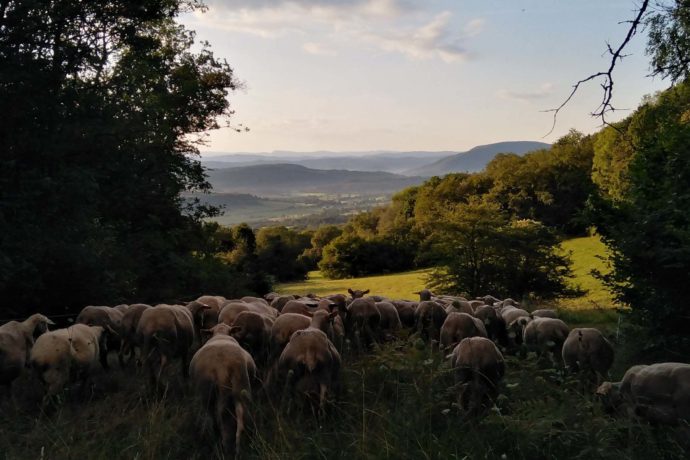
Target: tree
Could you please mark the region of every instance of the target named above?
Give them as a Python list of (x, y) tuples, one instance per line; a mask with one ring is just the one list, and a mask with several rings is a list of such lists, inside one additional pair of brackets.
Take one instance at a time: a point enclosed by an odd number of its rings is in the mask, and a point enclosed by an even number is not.
[(571, 277), (570, 262), (567, 256), (556, 251), (559, 241), (554, 231), (536, 221), (522, 220), (513, 220), (494, 203), (474, 200), (457, 206), (446, 214), (443, 224), (431, 237), (438, 267), (430, 276), (427, 282), (433, 289), (456, 294), (461, 293), (472, 297), (489, 294), (505, 297), (523, 298), (527, 297), (550, 298), (576, 293), (567, 286), (567, 278)]
[[(621, 197), (611, 196), (605, 188), (593, 201), (593, 214), (597, 227), (612, 250), (613, 272), (606, 279), (621, 302), (631, 307), (630, 320), (647, 332), (648, 340), (644, 343), (650, 351), (660, 352), (668, 358), (683, 356), (690, 348), (687, 332), (690, 328), (690, 320), (686, 305), (690, 290), (687, 279), (690, 268), (690, 193), (687, 186), (690, 182), (690, 157), (687, 152), (690, 141), (690, 83), (683, 82), (647, 101), (631, 116), (626, 133), (635, 149), (627, 162), (625, 175), (627, 183)], [(635, 343), (642, 342), (641, 335), (636, 333)]]
[(231, 68), (204, 45), (194, 52), (194, 34), (174, 21), (181, 12), (199, 8), (199, 2), (188, 0), (65, 0), (59, 1), (38, 0), (27, 2), (2, 2), (0, 18), (0, 135), (3, 150), (0, 166), (0, 290), (5, 305), (48, 309), (103, 303), (169, 300), (194, 295), (204, 271), (198, 265), (212, 260), (197, 256), (207, 244), (202, 218), (213, 215), (215, 210), (181, 198), (182, 191), (203, 191), (209, 188), (200, 163), (194, 158), (204, 133), (232, 113), (226, 96), (237, 86)]
[(335, 225), (320, 225), (313, 234), (310, 241), (311, 246), (305, 250), (300, 257), (302, 262), (310, 269), (316, 269), (323, 256), (323, 248), (333, 240), (341, 235), (343, 231), (342, 228)]
[(302, 260), (300, 256), (310, 244), (310, 240), (308, 236), (282, 226), (280, 227), (264, 227), (257, 232), (256, 241), (257, 259), (260, 267), (280, 282), (305, 279), (308, 269)]

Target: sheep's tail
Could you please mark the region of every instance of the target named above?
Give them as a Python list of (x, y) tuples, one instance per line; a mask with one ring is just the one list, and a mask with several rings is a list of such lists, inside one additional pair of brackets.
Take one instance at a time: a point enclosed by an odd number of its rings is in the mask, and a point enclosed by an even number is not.
[(304, 364), (308, 372), (313, 372), (318, 366), (319, 362), (314, 350), (312, 349), (308, 349), (305, 354)]

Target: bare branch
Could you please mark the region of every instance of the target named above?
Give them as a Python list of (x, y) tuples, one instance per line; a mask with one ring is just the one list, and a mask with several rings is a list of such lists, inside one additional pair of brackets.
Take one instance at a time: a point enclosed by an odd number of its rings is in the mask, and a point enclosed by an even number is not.
[(607, 42), (607, 52), (611, 57), (609, 68), (605, 71), (600, 71), (580, 80), (574, 85), (572, 90), (565, 100), (556, 108), (544, 110), (544, 112), (553, 112), (553, 123), (551, 129), (544, 137), (549, 136), (554, 130), (556, 125), (558, 113), (567, 105), (577, 92), (581, 85), (596, 79), (603, 78), (603, 82), (601, 85), (603, 92), (602, 102), (590, 115), (600, 118), (603, 125), (608, 125), (606, 118), (607, 113), (612, 112), (616, 110), (612, 103), (614, 84), (613, 74), (615, 67), (619, 61), (628, 56), (627, 54), (622, 54), (624, 49), (638, 30), (638, 28), (642, 23), (650, 2), (649, 0), (644, 0), (637, 11), (636, 17), (631, 21), (624, 21), (630, 23), (630, 27), (624, 39), (615, 51)]

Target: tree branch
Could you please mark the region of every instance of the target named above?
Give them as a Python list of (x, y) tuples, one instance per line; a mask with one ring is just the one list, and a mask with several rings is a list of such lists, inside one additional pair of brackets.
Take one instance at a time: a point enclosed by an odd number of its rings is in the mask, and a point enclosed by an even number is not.
[(554, 131), (559, 113), (570, 101), (574, 96), (582, 85), (596, 79), (603, 78), (603, 82), (601, 85), (603, 92), (602, 102), (591, 115), (602, 119), (602, 124), (607, 125), (606, 114), (616, 110), (612, 103), (614, 84), (613, 73), (618, 61), (622, 61), (627, 55), (622, 53), (632, 38), (637, 32), (639, 27), (642, 23), (650, 2), (649, 0), (643, 0), (642, 4), (638, 10), (635, 18), (630, 23), (630, 27), (624, 39), (615, 51), (608, 43), (607, 46), (607, 52), (611, 57), (610, 65), (606, 71), (600, 71), (580, 80), (574, 85), (572, 90), (565, 100), (556, 108), (548, 109), (543, 112), (553, 112), (553, 121), (551, 129), (544, 137), (548, 136)]

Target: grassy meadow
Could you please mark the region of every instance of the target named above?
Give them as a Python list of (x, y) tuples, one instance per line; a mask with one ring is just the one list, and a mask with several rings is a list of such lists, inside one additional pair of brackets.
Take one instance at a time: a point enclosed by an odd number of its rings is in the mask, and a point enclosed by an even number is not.
[[(507, 371), (496, 405), (480, 420), (465, 418), (457, 406), (457, 390), (452, 372), (443, 353), (433, 350), (409, 331), (402, 330), (395, 341), (374, 348), (364, 355), (343, 349), (342, 393), (330, 403), (327, 415), (320, 419), (281, 398), (281, 389), (254, 392), (243, 449), (243, 459), (582, 459), (686, 459), (690, 445), (688, 428), (655, 427), (637, 421), (605, 414), (593, 394), (594, 387), (536, 358), (533, 353), (506, 354)], [(97, 372), (92, 387), (84, 391), (76, 385), (64, 392), (52, 413), (46, 414), (40, 410), (40, 385), (26, 374), (16, 383), (13, 398), (0, 400), (0, 459), (46, 458), (57, 459), (82, 458), (97, 459), (224, 458), (193, 390), (182, 379), (177, 361), (163, 378), (168, 383), (164, 395), (154, 396), (148, 390), (142, 370), (135, 367), (120, 369), (111, 355), (111, 370)], [(589, 267), (597, 263), (598, 241), (592, 237), (568, 241), (564, 246), (574, 251), (576, 280), (590, 292), (577, 302), (558, 305), (562, 316), (570, 325), (597, 324), (615, 341), (615, 312), (602, 289), (589, 274)], [(349, 286), (393, 297), (414, 297), (413, 292), (423, 287), (426, 270), (398, 274), (337, 281), (324, 279), (315, 271), (307, 282), (281, 285), (280, 292), (317, 293), (345, 292)], [(618, 354), (611, 376), (618, 379), (629, 365), (623, 353)]]

